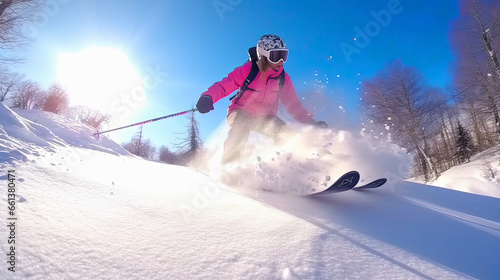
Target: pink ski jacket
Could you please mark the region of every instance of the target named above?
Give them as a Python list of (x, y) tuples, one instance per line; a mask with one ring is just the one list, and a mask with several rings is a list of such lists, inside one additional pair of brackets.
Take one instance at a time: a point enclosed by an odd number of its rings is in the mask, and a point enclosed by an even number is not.
[[(280, 91), (279, 82), (279, 76), (284, 67), (280, 67), (282, 68), (276, 73), (271, 69), (265, 73), (259, 72), (255, 78), (248, 86), (248, 90), (245, 91), (240, 98), (234, 98), (228, 109), (228, 114), (235, 110), (244, 110), (247, 114), (260, 117), (276, 115), (278, 112), (278, 100), (282, 103), (291, 115), (298, 121), (302, 123), (311, 124), (315, 122), (314, 116), (304, 108), (298, 98), (290, 77), (285, 72), (285, 81)], [(248, 62), (243, 65), (233, 70), (228, 76), (217, 82), (207, 89), (202, 95), (208, 95), (212, 97), (214, 103), (227, 96), (241, 87), (250, 72), (252, 63)]]

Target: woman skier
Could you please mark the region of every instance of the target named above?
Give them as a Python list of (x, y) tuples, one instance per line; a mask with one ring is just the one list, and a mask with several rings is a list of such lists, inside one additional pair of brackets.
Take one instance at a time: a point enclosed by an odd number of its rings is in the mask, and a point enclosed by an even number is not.
[(324, 121), (317, 122), (312, 114), (304, 108), (298, 98), (290, 77), (284, 71), (283, 64), (288, 60), (288, 50), (284, 41), (278, 35), (264, 35), (258, 41), (256, 47), (257, 61), (249, 61), (235, 69), (224, 78), (207, 89), (198, 100), (196, 107), (200, 113), (207, 113), (214, 109), (213, 104), (232, 93), (235, 89), (240, 89), (228, 108), (227, 121), (230, 128), (227, 139), (224, 143), (223, 164), (229, 163), (239, 159), (251, 132), (255, 131), (273, 139), (276, 145), (286, 140), (287, 124), (277, 116), (279, 101), (283, 104), (292, 117), (301, 123), (317, 125), (321, 127), (327, 127)]

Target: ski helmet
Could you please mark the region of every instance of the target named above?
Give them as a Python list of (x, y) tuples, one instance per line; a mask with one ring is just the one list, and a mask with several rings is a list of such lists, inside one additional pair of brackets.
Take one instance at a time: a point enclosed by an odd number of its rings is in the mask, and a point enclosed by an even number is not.
[(288, 49), (286, 49), (286, 45), (284, 41), (280, 37), (276, 35), (263, 35), (259, 40), (257, 44), (257, 49), (259, 60), (262, 55), (266, 57), (270, 63), (275, 64), (279, 63), (281, 60), (284, 64), (287, 60), (288, 56)]
[(260, 38), (257, 44), (257, 46), (267, 51), (274, 49), (286, 49), (286, 45), (282, 38), (276, 35), (270, 34), (269, 35), (265, 35)]

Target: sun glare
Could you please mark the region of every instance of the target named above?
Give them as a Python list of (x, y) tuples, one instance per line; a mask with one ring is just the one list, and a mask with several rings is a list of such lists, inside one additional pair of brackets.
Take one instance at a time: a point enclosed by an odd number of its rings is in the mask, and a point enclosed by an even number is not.
[(90, 47), (78, 52), (68, 53), (60, 53), (58, 59), (59, 82), (67, 89), (72, 105), (84, 105), (101, 110), (105, 113), (113, 114), (113, 107), (117, 107), (121, 101), (142, 90), (142, 80), (140, 76), (125, 54), (120, 50), (112, 48), (94, 47)]

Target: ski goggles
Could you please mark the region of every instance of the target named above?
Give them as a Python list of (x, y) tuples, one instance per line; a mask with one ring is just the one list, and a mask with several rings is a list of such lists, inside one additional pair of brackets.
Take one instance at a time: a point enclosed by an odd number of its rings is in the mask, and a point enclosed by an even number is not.
[(268, 51), (265, 50), (257, 46), (258, 50), (259, 54), (260, 54), (266, 57), (271, 63), (276, 64), (280, 62), (281, 61), (286, 62), (288, 57), (288, 49), (272, 49)]

